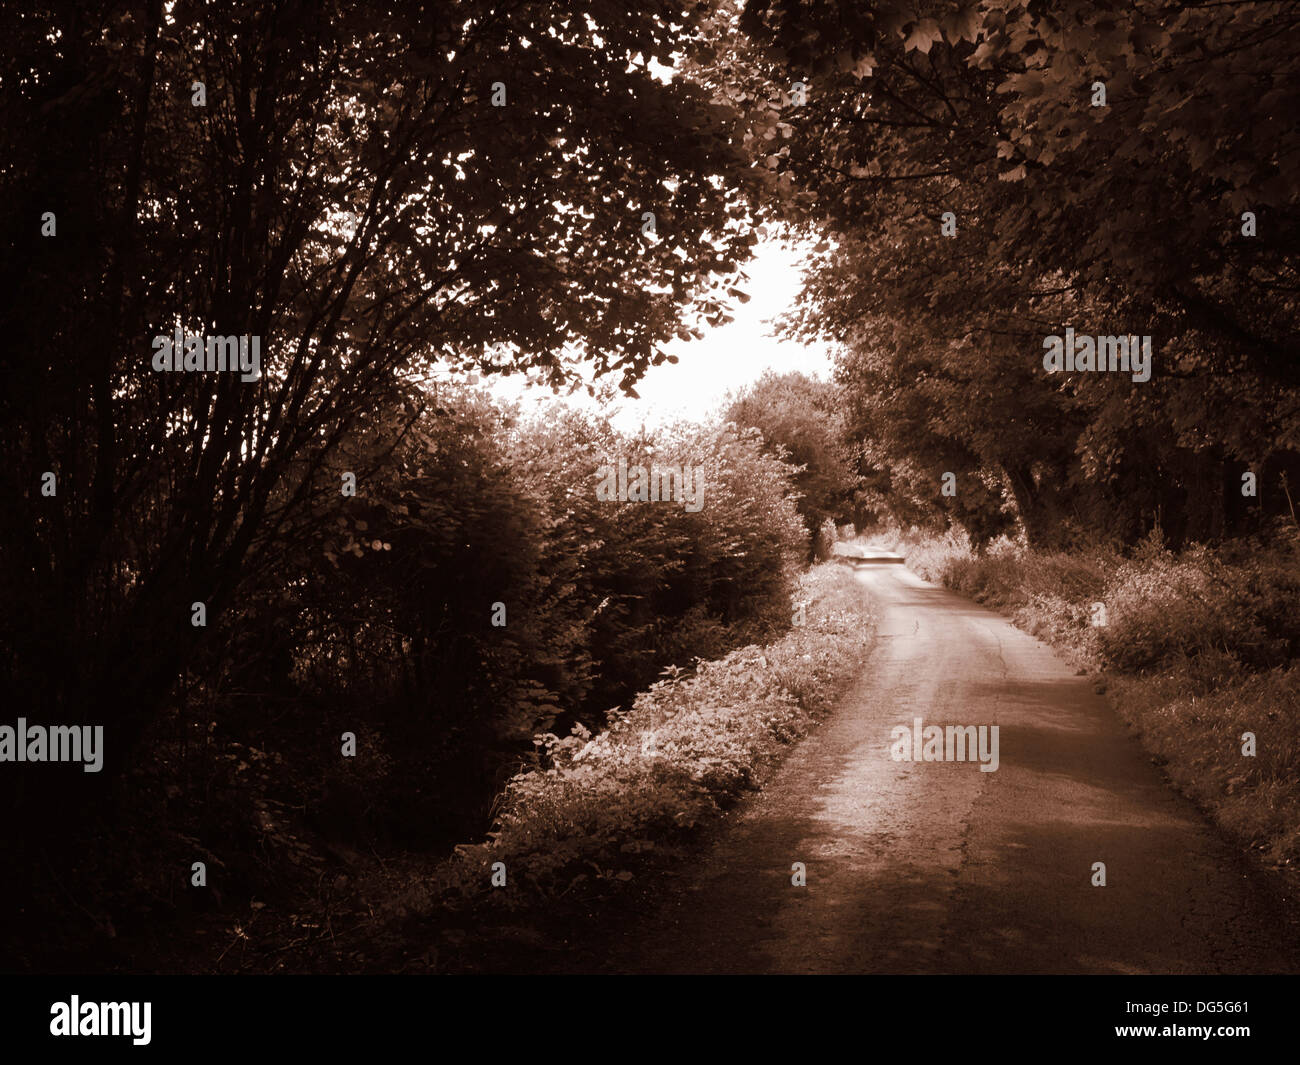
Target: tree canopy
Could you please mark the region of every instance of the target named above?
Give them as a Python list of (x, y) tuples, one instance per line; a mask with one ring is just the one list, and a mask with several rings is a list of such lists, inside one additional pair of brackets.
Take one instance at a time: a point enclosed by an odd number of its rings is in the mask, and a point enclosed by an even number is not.
[[(827, 233), (792, 327), (845, 345), (843, 376), (857, 411), (857, 429), (897, 477), (928, 482), (912, 492), (934, 501), (940, 472), (982, 471), (978, 480), (1013, 499), (1031, 535), (1046, 536), (1073, 510), (1094, 512), (1120, 536), (1135, 536), (1160, 513), (1190, 536), (1222, 531), (1224, 476), (1248, 467), (1258, 471), (1297, 449), (1296, 248), (1300, 220), (1296, 200), (1297, 11), (1292, 4), (882, 3), (752, 0), (741, 19), (774, 90), (756, 95), (753, 74), (730, 85), (756, 127), (776, 132), (755, 155), (755, 167), (771, 173), (786, 218)], [(1082, 333), (1152, 335), (1156, 363), (1150, 383), (1042, 373), (1042, 340), (1071, 326)]]
[[(7, 684), (35, 714), (111, 698), (125, 738), (174, 681), (193, 643), (191, 602), (217, 614), (304, 529), (313, 496), (340, 490), (324, 473), (341, 443), (362, 425), (410, 424), (430, 402), (412, 383), (466, 365), (490, 373), (536, 368), (561, 382), (582, 362), (628, 387), (701, 317), (719, 319), (727, 281), (753, 241), (745, 195), (749, 171), (725, 110), (686, 80), (656, 78), (649, 61), (668, 60), (700, 32), (696, 5), (587, 3), (561, 16), (544, 3), (233, 3), (153, 2), (56, 5), (49, 16), (8, 5), (0, 17), (8, 49), (0, 64), (6, 144), (0, 176), (6, 211), (0, 440), (5, 493)], [(260, 337), (263, 373), (251, 383), (234, 374), (154, 372), (152, 340), (175, 334)], [(56, 475), (56, 500), (37, 490), (45, 471)]]

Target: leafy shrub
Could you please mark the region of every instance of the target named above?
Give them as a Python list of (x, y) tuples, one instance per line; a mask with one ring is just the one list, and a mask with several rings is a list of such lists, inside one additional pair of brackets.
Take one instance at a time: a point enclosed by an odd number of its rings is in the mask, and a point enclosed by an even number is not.
[(1296, 621), (1300, 602), (1300, 568), (1279, 558), (1229, 565), (1204, 548), (1196, 548), (1176, 558), (1166, 553), (1128, 561), (1120, 566), (1107, 591), (1109, 625), (1099, 633), (1099, 645), (1104, 663), (1125, 672), (1148, 671), (1170, 666), (1183, 658), (1218, 651), (1255, 670), (1287, 662), (1300, 648), (1300, 622)]
[(864, 591), (848, 572), (829, 563), (812, 570), (798, 585), (807, 620), (770, 645), (739, 648), (716, 661), (700, 662), (692, 674), (674, 668), (635, 699), (631, 709), (611, 713), (607, 727), (595, 735), (580, 725), (563, 738), (552, 733), (538, 738), (539, 763), (511, 779), (498, 804), (496, 827), (487, 843), (463, 847), (443, 871), (443, 881), (472, 896), (486, 891), (490, 863), (504, 861), (518, 890), (501, 896), (522, 905), (537, 895), (558, 894), (589, 878), (628, 879), (631, 856), (654, 847), (655, 842), (692, 828), (755, 786), (784, 745), (798, 738), (830, 708), (865, 660), (870, 640)]
[[(339, 495), (336, 471), (323, 474), (320, 508), (288, 566), (220, 619), (229, 638), (211, 646), (238, 665), (208, 687), (224, 727), (237, 741), (271, 749), (293, 749), (292, 729), (316, 733), (321, 716), (353, 731), (370, 730), (369, 747), (389, 752), (391, 770), (364, 785), (363, 823), (407, 847), (444, 847), (487, 824), (491, 799), (525, 754), (533, 734), (585, 721), (599, 728), (606, 712), (654, 681), (663, 668), (772, 638), (789, 626), (791, 590), (806, 548), (786, 465), (762, 450), (757, 432), (683, 426), (627, 437), (604, 421), (577, 412), (527, 422), (468, 391), (444, 394), (441, 408), (391, 417), (343, 447), (344, 468), (368, 469), (356, 498)], [(597, 469), (621, 459), (631, 464), (688, 466), (703, 471), (703, 506), (688, 511), (681, 500), (642, 504), (597, 499)], [(314, 782), (307, 793), (283, 798), (318, 814), (347, 790)], [(274, 700), (279, 736), (267, 735), (265, 709)], [(496, 602), (505, 608), (505, 625), (492, 625)]]

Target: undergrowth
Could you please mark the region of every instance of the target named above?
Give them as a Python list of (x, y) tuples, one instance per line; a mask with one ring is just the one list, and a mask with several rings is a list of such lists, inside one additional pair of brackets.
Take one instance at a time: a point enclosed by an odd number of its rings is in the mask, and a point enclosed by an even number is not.
[[(673, 670), (637, 698), (630, 708), (610, 714), (608, 726), (594, 736), (579, 724), (569, 736), (539, 736), (537, 764), (514, 776), (499, 799), (495, 828), (485, 842), (460, 847), (440, 871), (434, 893), (457, 895), (474, 903), (489, 900), (517, 907), (562, 894), (586, 882), (632, 880), (638, 860), (664, 841), (697, 827), (759, 785), (785, 749), (825, 715), (863, 665), (870, 647), (872, 626), (865, 591), (846, 569), (828, 562), (804, 575), (796, 601), (802, 604), (801, 622), (772, 644), (741, 648), (713, 662), (699, 662), (693, 671)], [(491, 885), (494, 864), (507, 881), (504, 889)]]

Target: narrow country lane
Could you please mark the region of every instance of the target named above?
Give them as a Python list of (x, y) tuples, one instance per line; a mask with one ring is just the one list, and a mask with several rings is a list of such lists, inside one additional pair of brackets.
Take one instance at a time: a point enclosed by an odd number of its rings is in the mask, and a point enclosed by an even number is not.
[[(880, 609), (879, 643), (862, 678), (831, 719), (795, 750), (765, 790), (738, 810), (695, 870), (688, 870), (652, 917), (623, 940), (607, 944), (599, 969), (628, 972), (920, 973), (1237, 973), (1295, 971), (1300, 968), (1293, 930), (1243, 858), (1169, 787), (1093, 686), (1044, 645), (991, 612), (890, 564), (858, 569)], [(1000, 767), (983, 773), (977, 762), (897, 762), (890, 756), (891, 730), (918, 717), (926, 724), (1000, 726)], [(806, 863), (807, 887), (791, 885), (794, 862)], [(1105, 862), (1106, 887), (1091, 884), (1095, 862)]]

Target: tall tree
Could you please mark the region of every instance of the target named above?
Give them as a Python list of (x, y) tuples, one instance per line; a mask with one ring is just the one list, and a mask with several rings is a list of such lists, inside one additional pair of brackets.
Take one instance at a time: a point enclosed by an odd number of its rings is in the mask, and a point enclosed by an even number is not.
[[(744, 192), (751, 183), (728, 112), (685, 81), (654, 76), (699, 29), (703, 8), (659, 1), (636, 8), (595, 0), (563, 13), (542, 2), (390, 3), (153, 1), (56, 5), (44, 15), (9, 5), (1, 13), (4, 148), (0, 184), (6, 203), (0, 323), (10, 341), (0, 356), (0, 475), (6, 493), (0, 676), (18, 711), (33, 720), (104, 722), (112, 772), (175, 684), (203, 631), (191, 625), (193, 602), (218, 615), (283, 554), (286, 539), (305, 534), (312, 497), (340, 491), (327, 462), (347, 436), (380, 410), (414, 421), (426, 404), (409, 386), (435, 367), (475, 365), (489, 374), (538, 367), (561, 381), (580, 360), (630, 386), (696, 318), (721, 316), (724, 284), (753, 241)], [(169, 338), (181, 334), (260, 338), (261, 373), (155, 372), (156, 337)], [(41, 495), (43, 472), (56, 475), (56, 495)]]
[(840, 394), (833, 384), (795, 372), (779, 375), (769, 369), (757, 382), (737, 393), (726, 408), (724, 418), (739, 425), (758, 429), (768, 450), (774, 452), (799, 469), (791, 479), (799, 495), (797, 506), (809, 534), (810, 552), (815, 548), (815, 537), (825, 520), (844, 522), (854, 518), (857, 486), (854, 457), (845, 440)]
[[(1199, 498), (1229, 458), (1261, 463), (1275, 450), (1297, 444), (1296, 241), (1295, 126), (1285, 118), (1296, 105), (1295, 6), (1268, 2), (1229, 5), (967, 2), (847, 4), (829, 0), (750, 0), (742, 18), (771, 89), (753, 94), (753, 69), (737, 94), (757, 123), (779, 135), (753, 141), (755, 165), (784, 196), (785, 216), (828, 233), (795, 327), (830, 336), (856, 351), (845, 372), (882, 359), (929, 361), (969, 391), (969, 405), (943, 404), (941, 439), (959, 438), (974, 462), (1003, 477), (1031, 531), (1055, 525), (1060, 508), (1052, 497), (1085, 489), (1130, 532), (1166, 504), (1200, 515), (1188, 532), (1212, 532), (1215, 508)], [(1041, 374), (1042, 340), (1069, 325), (1090, 334), (1151, 334), (1158, 353), (1151, 384)], [(919, 398), (935, 379), (916, 377), (899, 361), (895, 380)], [(951, 461), (935, 441), (909, 453), (925, 467)], [(864, 352), (884, 331), (885, 348)]]

